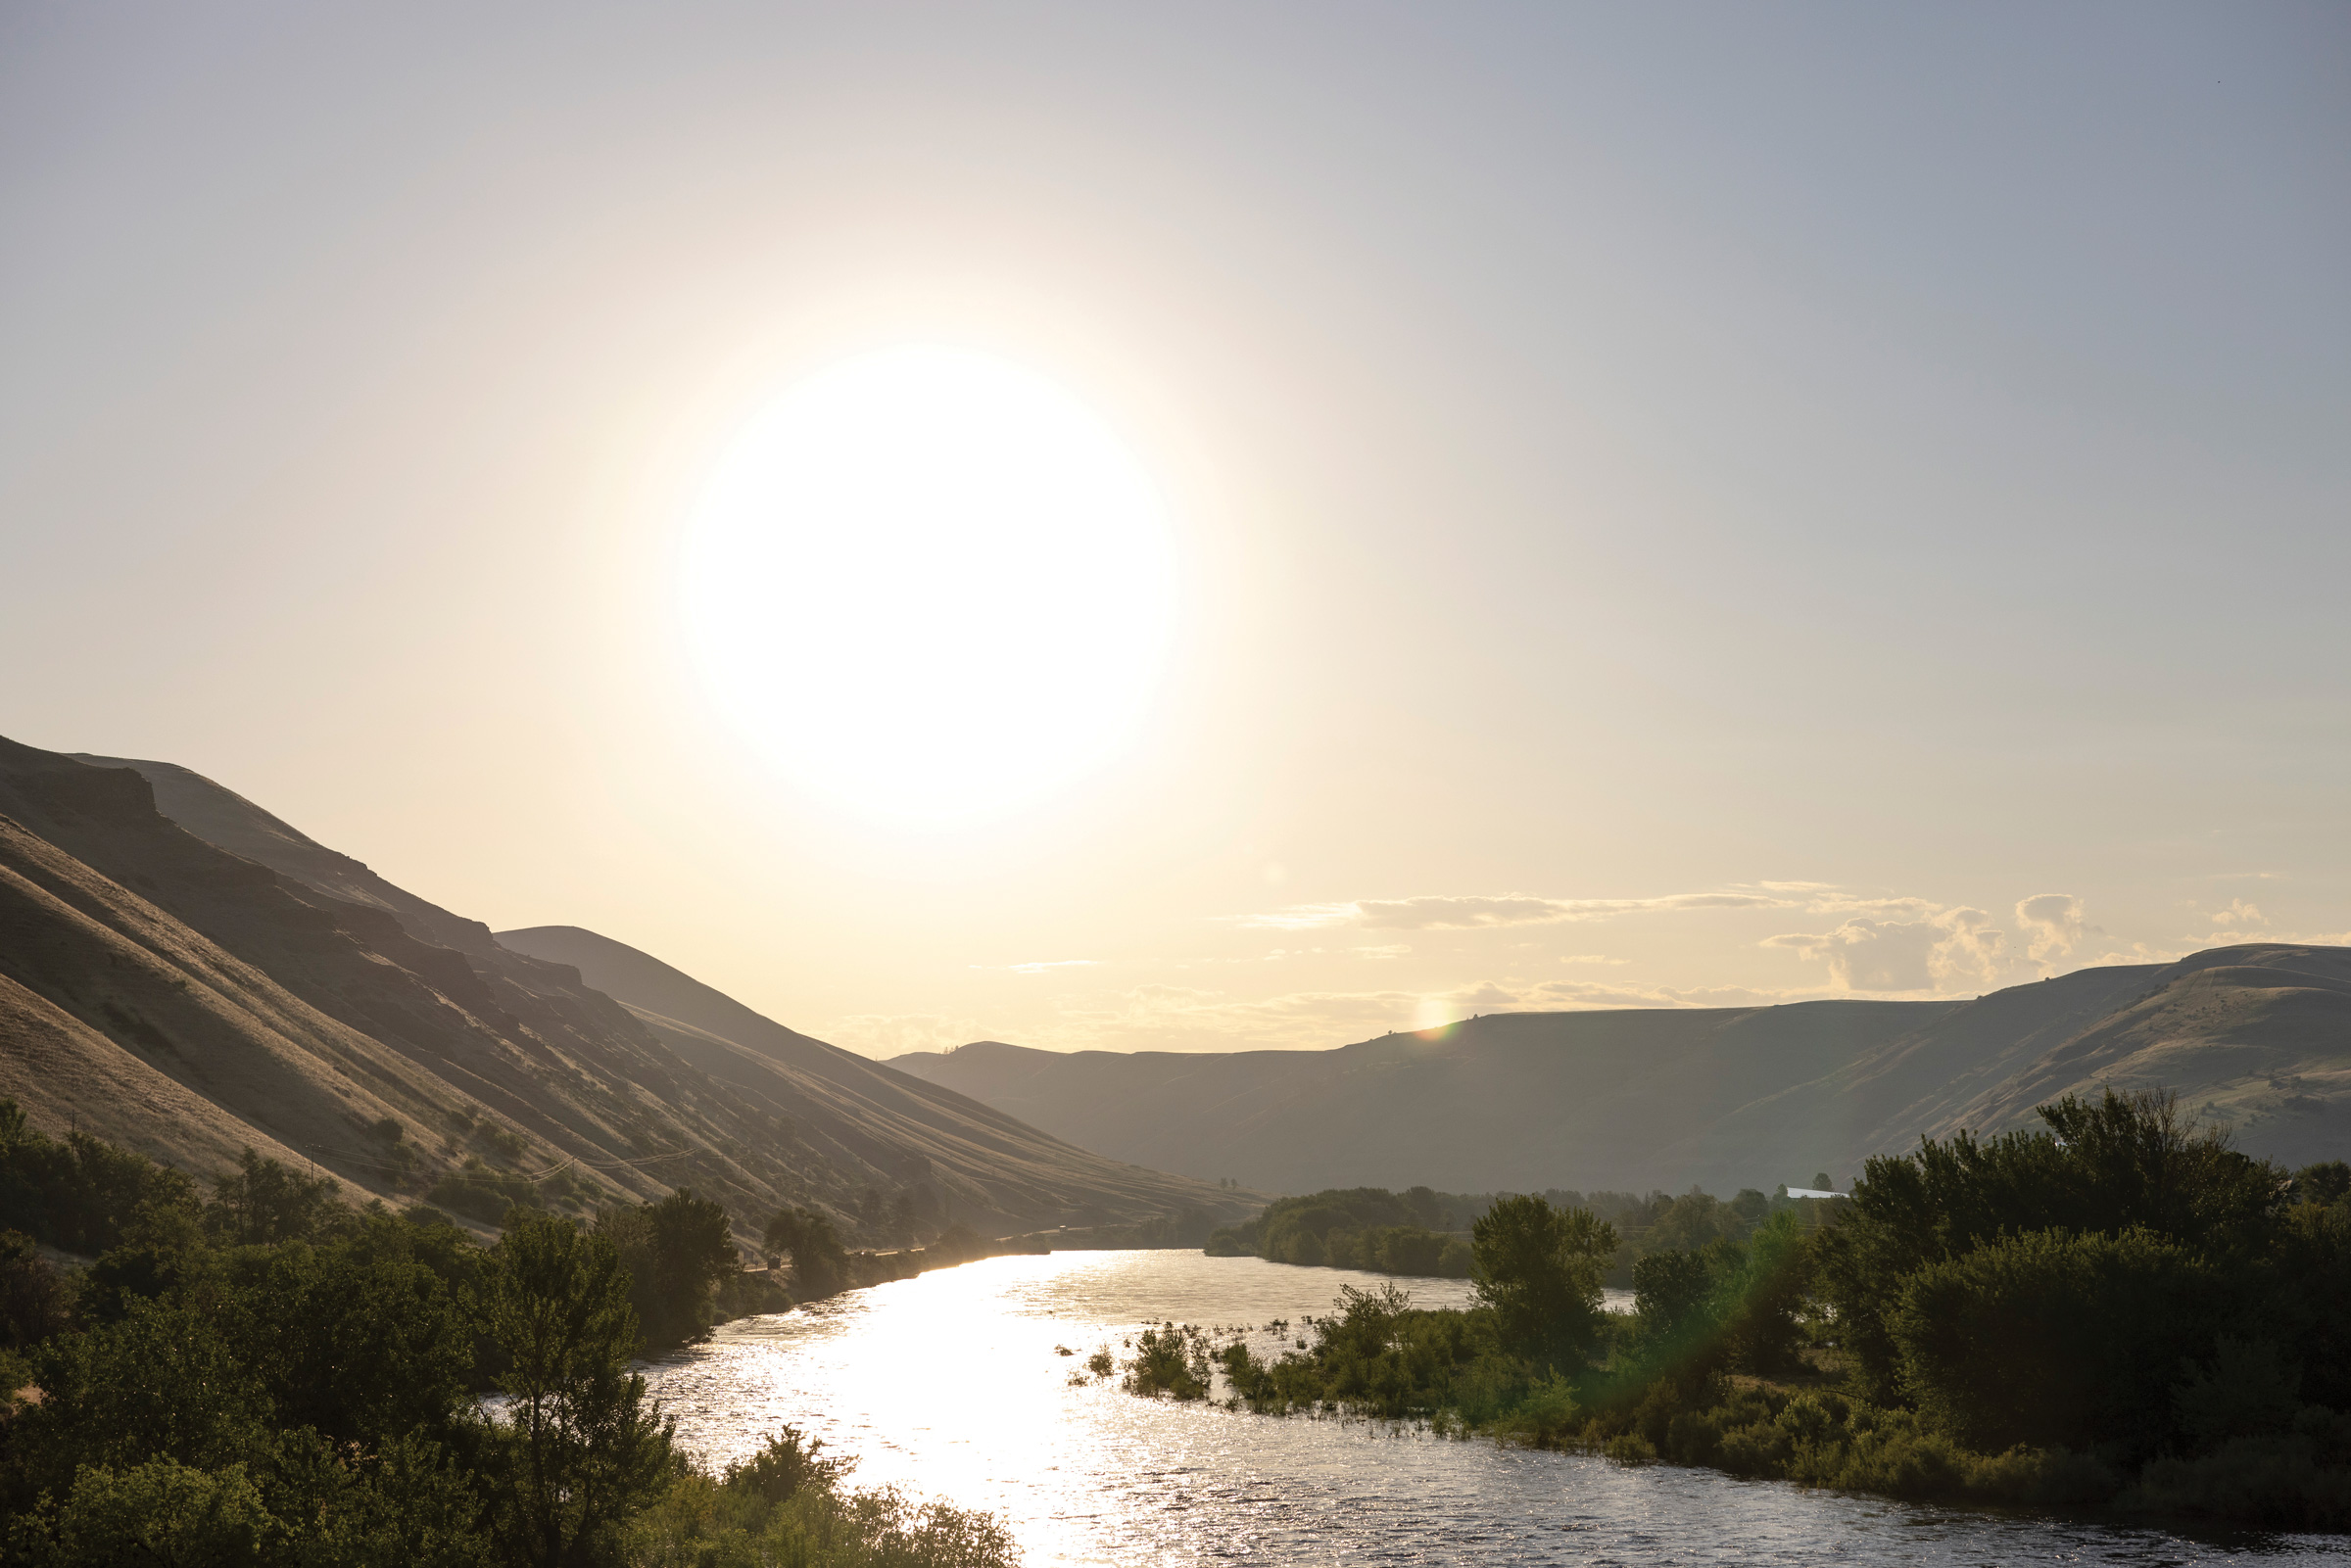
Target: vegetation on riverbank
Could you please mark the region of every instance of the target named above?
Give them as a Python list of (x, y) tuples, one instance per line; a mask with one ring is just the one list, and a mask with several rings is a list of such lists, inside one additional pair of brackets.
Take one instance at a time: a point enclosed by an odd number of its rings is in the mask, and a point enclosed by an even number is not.
[[(347, 1207), (333, 1183), (251, 1155), (203, 1192), (191, 1178), (91, 1138), (47, 1139), (0, 1100), (0, 1557), (41, 1568), (122, 1563), (417, 1568), (821, 1565), (989, 1565), (1011, 1561), (1011, 1544), (986, 1518), (842, 1488), (843, 1471), (788, 1431), (748, 1463), (713, 1477), (688, 1463), (629, 1361), (702, 1333), (742, 1271), (718, 1208), (683, 1190), (655, 1204), (606, 1212), (593, 1224), (516, 1209), (489, 1248), (435, 1212)], [(58, 1267), (51, 1249), (95, 1257), (86, 1267)]]
[[(1471, 1277), (1470, 1226), (1504, 1195), (1444, 1193), (1422, 1186), (1399, 1194), (1376, 1188), (1338, 1189), (1275, 1200), (1255, 1217), (1215, 1231), (1203, 1250), (1210, 1256), (1253, 1256), (1292, 1265), (1341, 1267), (1387, 1274), (1462, 1278)], [(1629, 1290), (1637, 1261), (1654, 1252), (1700, 1251), (1719, 1240), (1746, 1244), (1759, 1225), (1778, 1212), (1795, 1212), (1807, 1229), (1818, 1223), (1823, 1201), (1747, 1189), (1724, 1201), (1696, 1189), (1683, 1195), (1550, 1190), (1537, 1195), (1554, 1210), (1589, 1212), (1611, 1226), (1619, 1240), (1603, 1272), (1604, 1284)], [(1818, 1188), (1829, 1185), (1826, 1174), (1815, 1178)]]
[(1747, 1239), (1651, 1251), (1634, 1261), (1635, 1314), (1604, 1314), (1600, 1291), (1623, 1240), (1607, 1220), (1531, 1196), (1496, 1202), (1472, 1231), (1478, 1303), (1467, 1310), (1418, 1311), (1396, 1290), (1343, 1292), (1338, 1313), (1314, 1325), (1313, 1343), (1265, 1360), (1238, 1340), (1218, 1350), (1178, 1330), (1129, 1366), (1129, 1388), (1181, 1395), (1166, 1363), (1221, 1368), (1234, 1404), (1270, 1413), (1325, 1410), (1429, 1420), (1447, 1429), (1911, 1497), (2098, 1504), (2305, 1528), (2351, 1524), (2350, 1171), (2337, 1163), (2287, 1175), (2189, 1127), (2166, 1096), (2107, 1097), (2094, 1104), (2068, 1099), (2042, 1109), (2047, 1132), (1928, 1144), (1913, 1156), (1873, 1160), (1846, 1205), (1766, 1214)]
[(1294, 1265), (1344, 1267), (1392, 1274), (1466, 1278), (1472, 1259), (1467, 1242), (1448, 1231), (1465, 1230), (1472, 1215), (1487, 1206), (1485, 1198), (1467, 1199), (1417, 1186), (1401, 1195), (1377, 1188), (1321, 1191), (1311, 1196), (1278, 1198), (1251, 1219), (1214, 1231), (1203, 1250), (1210, 1256), (1252, 1256)]

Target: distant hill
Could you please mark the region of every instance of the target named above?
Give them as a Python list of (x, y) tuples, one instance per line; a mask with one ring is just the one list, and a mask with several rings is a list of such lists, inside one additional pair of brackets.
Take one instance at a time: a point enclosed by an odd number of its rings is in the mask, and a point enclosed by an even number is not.
[(48, 1132), (80, 1127), (200, 1173), (224, 1167), (245, 1144), (404, 1201), (474, 1159), (497, 1179), (576, 1207), (691, 1185), (724, 1203), (748, 1231), (783, 1202), (813, 1202), (845, 1216), (919, 1182), (978, 1229), (1139, 1221), (1190, 1209), (1238, 1212), (1235, 1195), (1075, 1149), (967, 1098), (783, 1028), (633, 950), (606, 945), (693, 989), (696, 1014), (734, 1032), (637, 1014), (584, 979), (576, 968), (504, 946), (482, 926), (407, 892), (213, 782), (170, 764), (49, 753), (0, 739), (0, 1085)]
[(1800, 1185), (1821, 1168), (1847, 1180), (1869, 1154), (1910, 1149), (1921, 1135), (2023, 1126), (2037, 1105), (2069, 1091), (2162, 1086), (2235, 1131), (2241, 1148), (2292, 1164), (2351, 1155), (2351, 949), (2257, 944), (2206, 952), (2171, 965), (2100, 967), (1961, 1002), (1822, 1001), (1753, 1009), (1632, 1010), (1486, 1016), (1423, 1034), (1393, 1034), (1332, 1050), (1215, 1054), (1045, 1052), (986, 1040), (890, 1063), (1111, 1156), (1273, 1191), (1423, 1184), (1455, 1191)]

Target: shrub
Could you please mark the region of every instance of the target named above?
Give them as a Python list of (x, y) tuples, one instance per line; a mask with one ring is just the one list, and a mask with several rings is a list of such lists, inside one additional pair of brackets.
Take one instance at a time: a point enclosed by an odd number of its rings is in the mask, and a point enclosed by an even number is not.
[(1210, 1392), (1210, 1359), (1204, 1332), (1196, 1328), (1170, 1324), (1160, 1328), (1147, 1328), (1136, 1336), (1123, 1386), (1130, 1393), (1151, 1397), (1164, 1393), (1180, 1402), (1204, 1400)]
[(2051, 1231), (2013, 1236), (1915, 1273), (1888, 1324), (1901, 1358), (1903, 1386), (1935, 1423), (1971, 1448), (1996, 1452), (2015, 1446), (2084, 1448), (2118, 1440), (2147, 1452), (2173, 1429), (2171, 1388), (2183, 1361), (2213, 1344), (2221, 1307), (2211, 1267), (2196, 1255), (2144, 1229), (2116, 1236)]

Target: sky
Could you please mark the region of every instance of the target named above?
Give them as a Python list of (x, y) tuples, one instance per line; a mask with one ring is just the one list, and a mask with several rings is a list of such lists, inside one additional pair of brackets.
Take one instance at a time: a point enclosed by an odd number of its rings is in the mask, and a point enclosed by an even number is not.
[[(881, 1057), (985, 1037), (1061, 1050), (1319, 1048), (1483, 1012), (1949, 995), (2241, 940), (2351, 938), (2351, 10), (2337, 5), (792, 5), (273, 7), (4, 4), (0, 24), (0, 734), (36, 746), (172, 760), (203, 772), (415, 892), (499, 927), (578, 924), (646, 949), (796, 1027)], [(1090, 451), (1133, 523), (1135, 549), (1067, 593), (966, 564), (1063, 557), (957, 510), (903, 548), (700, 555), (730, 473), (791, 487), (834, 445), (757, 432), (893, 354), (973, 365), (1043, 409), (1027, 497)], [(1030, 451), (1030, 425), (952, 460)]]

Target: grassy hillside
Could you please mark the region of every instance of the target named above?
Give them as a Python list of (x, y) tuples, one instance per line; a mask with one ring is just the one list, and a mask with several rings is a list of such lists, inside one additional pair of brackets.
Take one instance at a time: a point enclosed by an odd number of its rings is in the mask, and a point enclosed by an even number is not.
[(89, 1130), (201, 1173), (224, 1166), (244, 1144), (393, 1198), (426, 1197), (481, 1220), (516, 1197), (575, 1209), (691, 1186), (722, 1202), (746, 1233), (786, 1202), (831, 1209), (854, 1236), (860, 1217), (918, 1188), (933, 1211), (979, 1228), (1023, 1229), (1082, 1219), (1144, 1220), (1186, 1206), (1237, 1210), (1234, 1196), (1072, 1149), (989, 1109), (801, 1036), (798, 1055), (696, 1039), (685, 1024), (649, 1023), (564, 966), (502, 947), (483, 926), (414, 897), (202, 777), (159, 763), (111, 766), (0, 741), (0, 1083), (45, 1131)]
[(1289, 1193), (1356, 1186), (1479, 1191), (1702, 1184), (1720, 1189), (1808, 1177), (1819, 1165), (1781, 1175), (1774, 1148), (1706, 1147), (1693, 1136), (1759, 1097), (1820, 1076), (1951, 1011), (1946, 1003), (1830, 1002), (1767, 1009), (1647, 1010), (1489, 1016), (1420, 1034), (1393, 1034), (1325, 1052), (1053, 1054), (984, 1041), (948, 1053), (902, 1056), (891, 1064), (967, 1093), (1091, 1148), (1191, 1173)]
[(2216, 950), (2167, 966), (2107, 966), (1961, 1002), (1829, 1001), (1749, 1010), (1654, 1010), (1488, 1016), (1418, 1035), (1391, 1035), (1326, 1052), (1057, 1054), (985, 1041), (892, 1063), (1110, 1155), (1283, 1192), (1357, 1186), (1535, 1191), (1554, 1186), (1727, 1190), (1802, 1183), (1823, 1169), (1845, 1179), (1870, 1155), (1907, 1151), (1923, 1135), (2025, 1126), (2037, 1106), (2067, 1092), (2164, 1087), (2233, 1131), (2246, 1151), (2295, 1165), (2351, 1150), (2351, 950), (2262, 945)]

